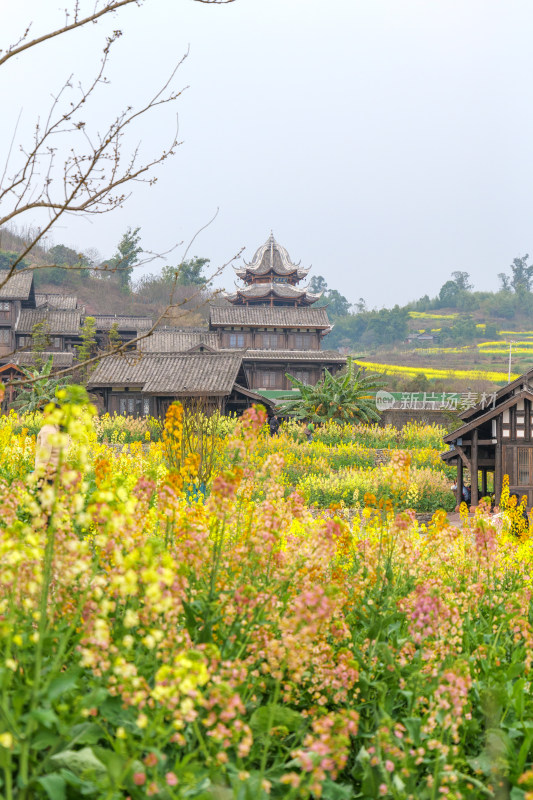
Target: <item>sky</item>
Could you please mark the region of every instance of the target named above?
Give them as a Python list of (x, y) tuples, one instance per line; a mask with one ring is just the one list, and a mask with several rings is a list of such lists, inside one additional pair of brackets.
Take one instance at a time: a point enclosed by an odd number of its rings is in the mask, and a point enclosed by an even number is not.
[[(18, 146), (28, 146), (37, 114), (45, 115), (51, 97), (71, 74), (86, 84), (97, 67), (106, 31), (122, 29), (106, 74), (109, 78), (87, 110), (87, 127), (98, 131), (125, 105), (139, 105), (156, 90), (188, 49), (189, 55), (177, 73), (173, 86), (186, 89), (173, 107), (163, 107), (141, 122), (125, 143), (126, 150), (139, 142), (142, 154), (152, 154), (171, 141), (178, 113), (180, 145), (174, 157), (155, 170), (156, 185), (136, 184), (123, 208), (91, 219), (63, 218), (48, 243), (63, 243), (81, 250), (93, 248), (109, 259), (127, 226), (140, 227), (143, 247), (158, 254), (184, 242), (149, 268), (155, 272), (165, 263), (178, 263), (196, 234), (187, 254), (208, 257), (217, 268), (243, 249), (247, 261), (272, 231), (293, 257), (356, 303), (362, 296), (369, 307), (391, 307), (427, 294), (433, 297), (455, 269), (469, 272), (476, 289), (493, 291), (515, 257), (533, 251), (532, 135), (533, 5), (529, 0), (288, 0), (238, 0), (218, 7), (187, 0), (147, 0), (139, 7), (129, 7), (109, 21), (50, 41), (8, 62), (0, 71), (3, 120), (0, 129), (0, 166), (14, 137), (12, 164), (16, 162)], [(59, 20), (68, 0), (0, 0), (0, 49), (12, 42), (31, 20), (33, 33), (41, 33)], [(235, 282), (231, 266), (217, 283), (231, 290)], [(31, 215), (16, 221), (22, 227), (40, 223)], [(58, 143), (60, 156), (68, 141)]]

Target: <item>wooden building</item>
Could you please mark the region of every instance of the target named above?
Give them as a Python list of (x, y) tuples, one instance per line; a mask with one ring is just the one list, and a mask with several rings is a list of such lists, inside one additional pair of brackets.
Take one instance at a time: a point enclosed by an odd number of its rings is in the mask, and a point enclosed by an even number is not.
[(492, 474), (496, 505), (500, 499), (503, 476), (509, 475), (510, 492), (528, 496), (528, 506), (533, 506), (533, 369), (498, 391), (493, 402), (485, 401), (459, 414), (464, 424), (444, 438), (451, 448), (442, 456), (446, 461), (457, 465), (457, 503), (461, 502), (466, 469), (471, 477), (471, 505), (477, 505), (479, 499), (487, 494), (488, 475)]
[(279, 244), (271, 233), (267, 241), (257, 250), (251, 262), (235, 271), (243, 284), (237, 291), (226, 295), (230, 306), (213, 306), (210, 310), (210, 330), (218, 332), (220, 349), (243, 349), (243, 365), (252, 390), (287, 390), (293, 387), (286, 375), (290, 374), (304, 383), (314, 385), (322, 378), (326, 368), (333, 374), (345, 365), (347, 359), (337, 351), (321, 350), (322, 339), (332, 329), (325, 308), (313, 306), (321, 297), (298, 285), (309, 271), (292, 262), (286, 249)]
[(169, 405), (175, 400), (186, 401), (193, 398), (202, 398), (207, 408), (218, 409), (224, 413), (239, 413), (254, 403), (268, 404), (266, 400), (250, 390), (242, 363), (242, 354), (209, 351), (200, 352), (172, 353), (145, 352), (129, 353), (107, 357), (99, 364), (88, 383), (88, 389), (101, 396), (104, 409), (109, 412), (137, 416), (164, 416)]
[(35, 307), (35, 295), (33, 281), (33, 273), (18, 271), (8, 278), (9, 270), (0, 270), (0, 357), (11, 354), (15, 349), (16, 345), (15, 336), (15, 326), (22, 309)]
[(204, 328), (165, 328), (163, 329), (157, 329), (148, 336), (140, 340), (138, 346), (141, 351), (146, 352), (186, 352), (194, 349), (209, 348), (216, 351), (219, 347), (218, 333), (209, 331)]
[(74, 352), (75, 345), (81, 343), (80, 332), (82, 321), (81, 309), (62, 309), (52, 308), (48, 304), (35, 308), (22, 309), (15, 326), (16, 350), (31, 349), (32, 343), (32, 337), (36, 325), (43, 324), (43, 331), (49, 339), (47, 347), (50, 351), (61, 351)]

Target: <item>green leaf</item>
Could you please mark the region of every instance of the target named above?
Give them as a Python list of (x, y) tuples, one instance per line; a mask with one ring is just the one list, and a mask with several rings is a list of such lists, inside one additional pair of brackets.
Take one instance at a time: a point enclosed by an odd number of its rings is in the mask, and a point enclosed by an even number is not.
[(69, 744), (77, 743), (75, 744), (86, 744), (90, 745), (95, 744), (103, 737), (103, 733), (100, 727), (94, 723), (85, 722), (73, 726), (70, 731), (70, 735), (73, 741)]
[(518, 663), (511, 664), (511, 665), (507, 671), (507, 677), (510, 681), (515, 678), (524, 674), (525, 665), (523, 661)]
[(37, 782), (46, 793), (50, 800), (66, 800), (66, 780), (58, 773), (53, 773), (38, 779)]
[(31, 712), (30, 716), (45, 727), (49, 729), (59, 724), (59, 720), (53, 709), (38, 708)]
[(114, 751), (101, 747), (95, 747), (94, 751), (97, 757), (105, 768), (112, 780), (116, 782), (122, 776), (126, 762), (124, 758)]
[(75, 688), (79, 677), (79, 672), (73, 670), (62, 674), (50, 682), (50, 684), (47, 692), (47, 696), (51, 701), (62, 695)]
[(322, 783), (323, 789), (323, 796), (329, 800), (350, 800), (355, 797), (354, 790), (350, 785), (337, 783), (328, 778)]
[(50, 747), (57, 746), (58, 737), (56, 731), (46, 730), (41, 730), (34, 735), (31, 739), (30, 746), (31, 750), (37, 751), (48, 750)]
[(91, 776), (105, 775), (107, 772), (106, 766), (97, 758), (89, 746), (78, 751), (70, 750), (66, 750), (56, 754), (50, 758), (59, 767), (68, 769), (77, 776)]
[(267, 733), (269, 729), (269, 724), (271, 720), (271, 727), (285, 727), (289, 732), (293, 732), (302, 728), (305, 723), (301, 715), (297, 712), (284, 706), (276, 706), (263, 706), (255, 710), (250, 719), (250, 727), (255, 734), (263, 733)]

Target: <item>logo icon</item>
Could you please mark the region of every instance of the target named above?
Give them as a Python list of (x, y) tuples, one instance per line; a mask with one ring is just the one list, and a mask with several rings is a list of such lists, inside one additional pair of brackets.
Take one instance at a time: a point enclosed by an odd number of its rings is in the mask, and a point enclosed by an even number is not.
[(376, 406), (379, 411), (384, 411), (389, 409), (393, 407), (395, 402), (394, 396), (390, 393), (383, 390), (379, 390), (376, 395)]

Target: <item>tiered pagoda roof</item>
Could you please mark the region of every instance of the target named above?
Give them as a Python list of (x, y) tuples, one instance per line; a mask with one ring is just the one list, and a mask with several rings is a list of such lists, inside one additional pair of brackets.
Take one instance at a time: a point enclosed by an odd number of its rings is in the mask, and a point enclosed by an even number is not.
[(266, 242), (258, 248), (251, 262), (245, 262), (245, 268), (236, 268), (236, 274), (244, 283), (245, 287), (237, 287), (235, 292), (226, 294), (226, 298), (235, 305), (286, 306), (310, 306), (319, 299), (320, 294), (310, 293), (306, 287), (297, 287), (298, 283), (307, 275), (309, 271), (292, 262), (286, 249), (279, 244), (271, 233)]

